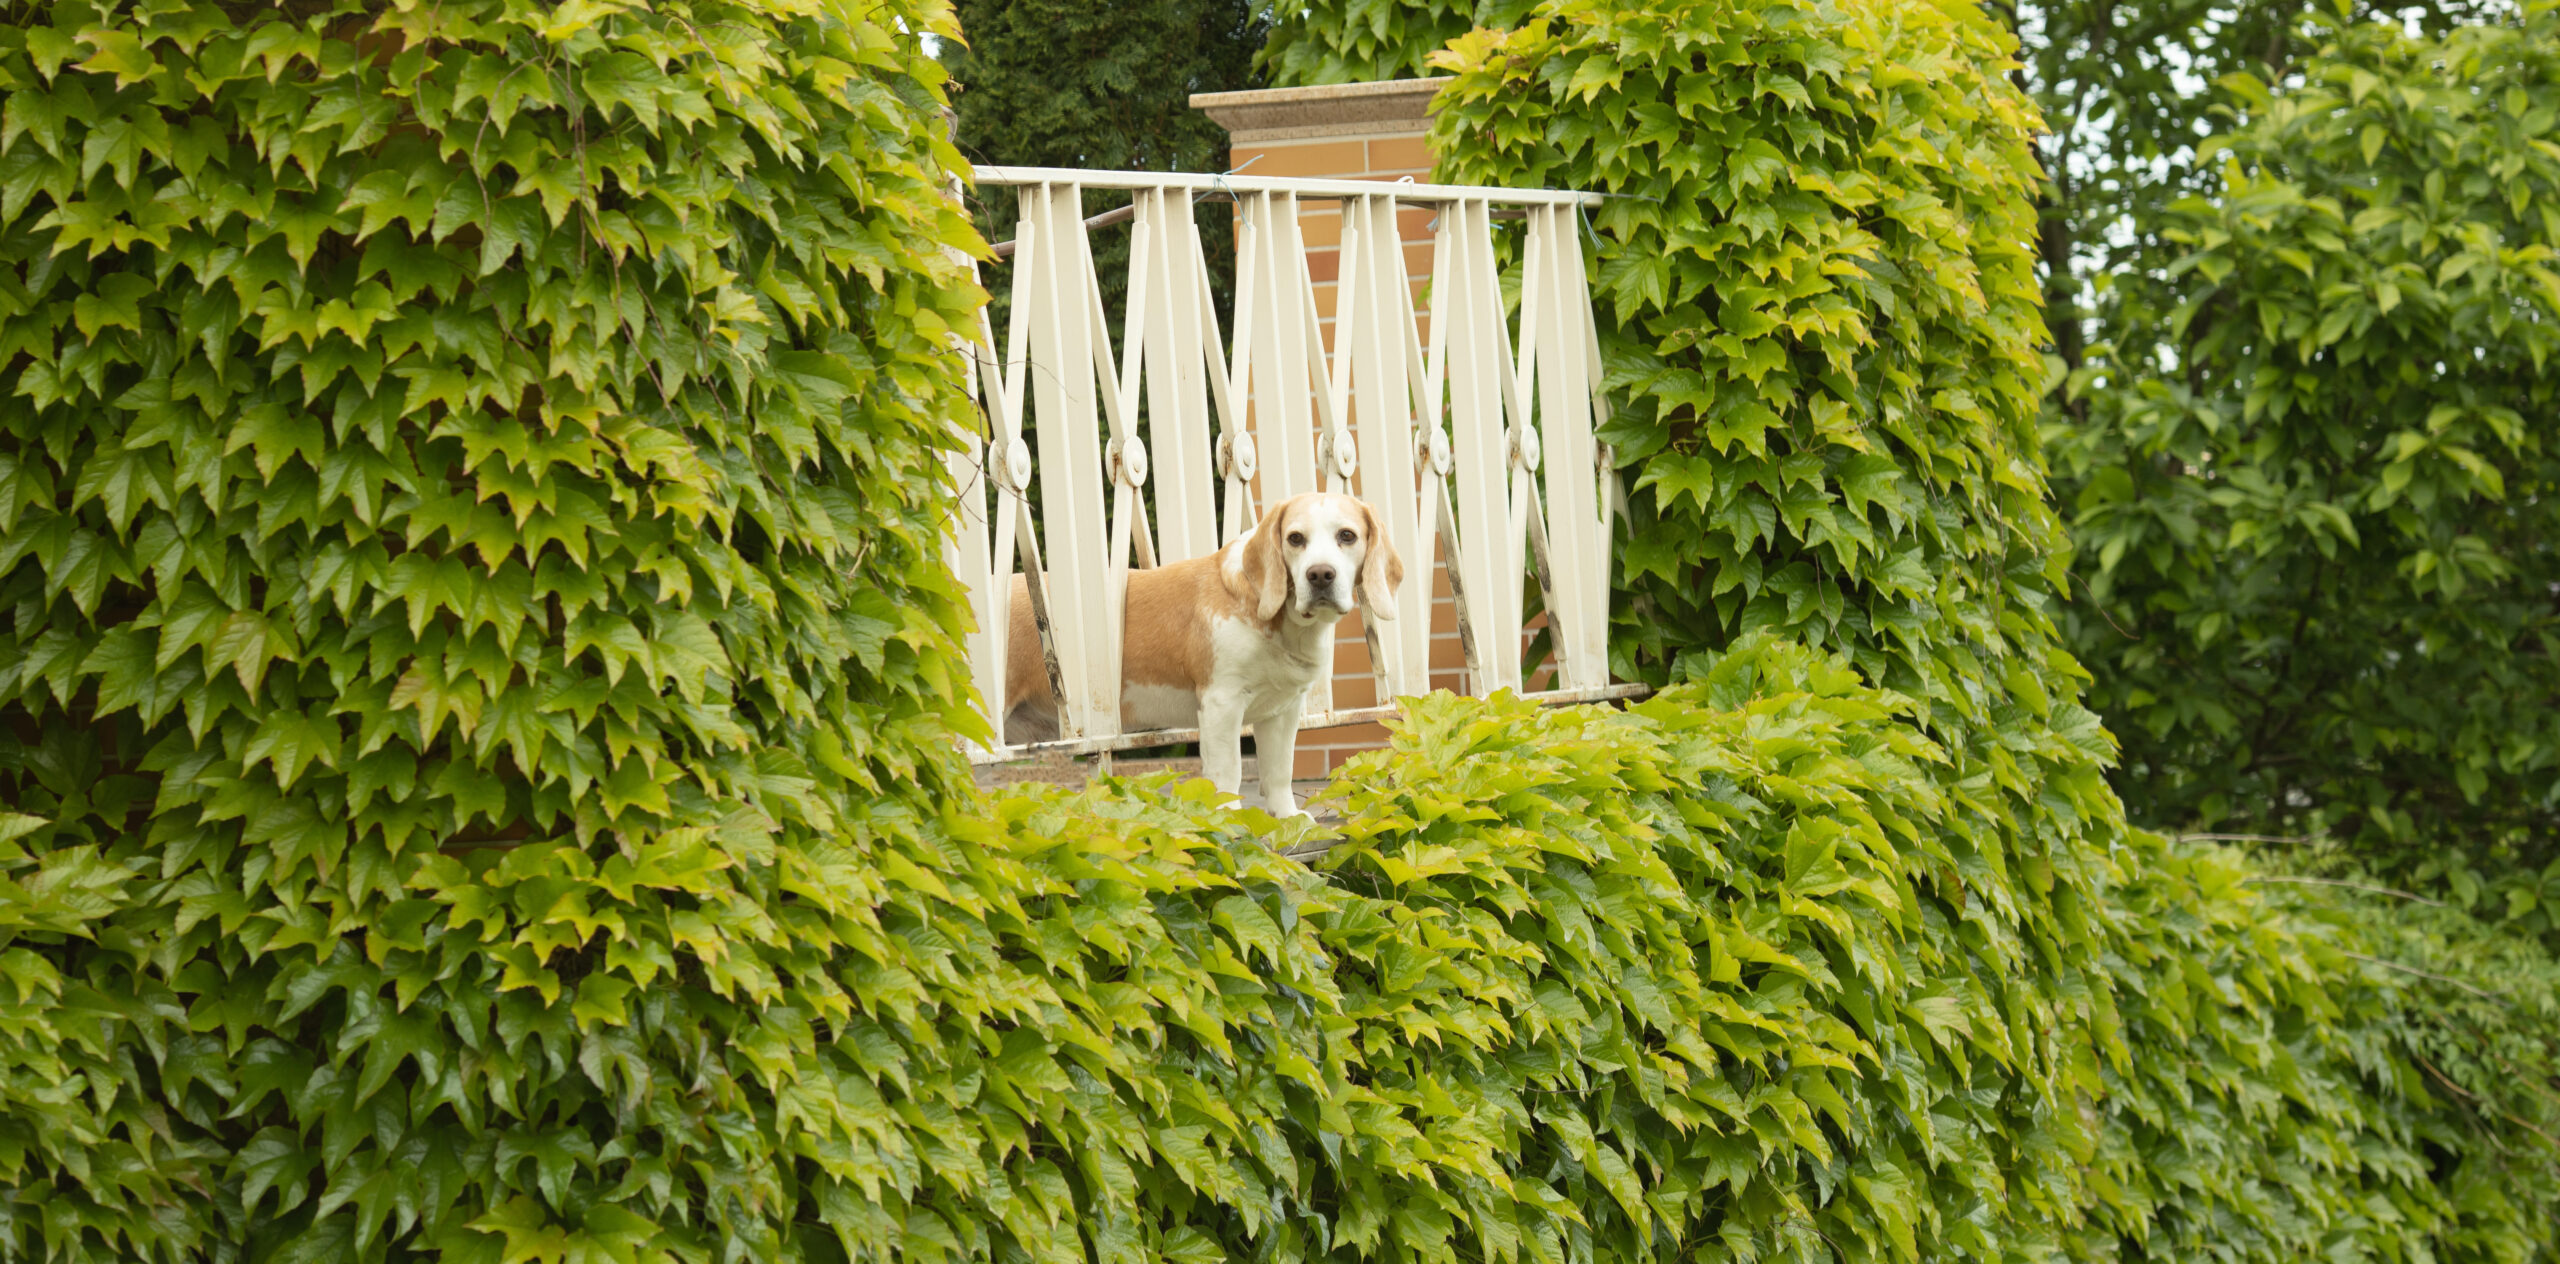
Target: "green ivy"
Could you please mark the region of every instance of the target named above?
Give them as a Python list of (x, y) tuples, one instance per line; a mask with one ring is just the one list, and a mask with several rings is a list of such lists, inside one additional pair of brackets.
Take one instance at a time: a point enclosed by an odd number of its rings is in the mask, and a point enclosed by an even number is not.
[(937, 804), (969, 791), (949, 725), (962, 714), (961, 594), (939, 561), (949, 420), (967, 407), (945, 337), (982, 299), (953, 252), (978, 241), (946, 183), (941, 71), (916, 45), (950, 26), (942, 4), (443, 0), (431, 3), (9, 3), (0, 45), (0, 985), (0, 1259), (775, 1259), (878, 1233), (855, 1015), (886, 1011), (933, 936), (884, 886), (935, 889)]
[[(1863, 687), (1849, 666), (1763, 635), (1716, 659), (1698, 681), (1621, 712), (1439, 697), (1416, 702), (1390, 750), (1358, 759), (1339, 780), (1344, 842), (1310, 876), (1266, 849), (1304, 836), (1258, 837), (1204, 791), (1156, 782), (1008, 795), (985, 847), (1047, 875), (989, 927), (1019, 964), (974, 962), (982, 987), (1006, 993), (1027, 967), (1057, 1007), (974, 1049), (900, 1043), (901, 1092), (979, 1102), (937, 1136), (984, 1159), (982, 1233), (962, 1245), (994, 1257), (1478, 1261), (2310, 1258), (2532, 1260), (2560, 1250), (2560, 970), (2455, 918), (2423, 923), (2350, 889), (2271, 882), (2231, 854), (2173, 852), (2158, 837), (2061, 826), (2032, 849), (2002, 841), (2020, 796), (1961, 778), (1910, 723), (1911, 700)], [(2066, 748), (2040, 753), (2050, 797), (2101, 823), (2108, 791)], [(1058, 1216), (1054, 1230), (1006, 1209), (1028, 1189)]]
[[(1718, 443), (1772, 460), (1768, 527), (1738, 557), (1858, 560), (1831, 591), (1755, 573), (1731, 611), (1693, 603), (1645, 662), (1696, 682), (1624, 713), (1439, 698), (1345, 780), (1346, 845), (1314, 873), (1270, 850), (1308, 836), (1172, 785), (980, 800), (961, 768), (963, 595), (939, 562), (952, 419), (968, 414), (947, 332), (978, 303), (925, 34), (952, 34), (938, 4), (91, 4), (13, 5), (0, 39), (0, 1150), (0, 1259), (1216, 1261), (2180, 1255), (2521, 1259), (2554, 1251), (2552, 980), (2444, 928), (2369, 914), (2125, 831), (2032, 594), (2051, 554), (2029, 446), (2010, 432), (2009, 331), (1966, 335), (1945, 292), (2008, 283), (1997, 252), (1920, 182), (1865, 210), (1877, 242), (1847, 307), (1875, 342), (1748, 336), (1840, 380)], [(1962, 60), (1869, 94), (1808, 149), (2000, 189), (2012, 167), (1906, 119), (1969, 83)], [(1739, 36), (1801, 55), (1803, 94), (1969, 44), (1971, 18), (1804, 11)], [(1665, 332), (1646, 354), (1652, 401), (1723, 345)], [(1663, 467), (1687, 418), (1637, 407), (1621, 448)], [(1816, 294), (1770, 303), (1795, 338), (1840, 309)], [(1604, 278), (1622, 324), (1640, 260), (1604, 244)], [(1937, 567), (1924, 600), (1876, 578), (1884, 556)], [(1652, 27), (1611, 26), (1640, 74)]]
[[(1532, 6), (1511, 28), (1458, 35), (1446, 4), (1310, 9), (1310, 31), (1275, 30), (1274, 47), (1353, 49), (1379, 67), (1425, 58), (1449, 74), (1432, 135), (1446, 179), (1604, 191), (1589, 237), (1617, 419), (1608, 434), (1633, 488), (1614, 667), (1650, 679), (1728, 678), (1741, 645), (1774, 635), (1837, 649), (1865, 680), (1894, 689), (1905, 734), (1864, 730), (1850, 750), (1896, 753), (1909, 776), (1807, 760), (1802, 777), (1760, 766), (1732, 781), (1760, 807), (1773, 781), (1823, 807), (1788, 846), (1865, 824), (1829, 795), (1855, 795), (1890, 845), (1836, 851), (1821, 894), (1853, 903), (1854, 857), (1913, 883), (1865, 912), (1900, 930), (1892, 951), (1829, 948), (1825, 929), (1801, 928), (1829, 954), (1767, 1012), (1763, 1040), (1792, 1052), (1841, 1020), (1874, 1050), (1874, 1072), (1841, 1071), (1833, 1085), (1848, 1111), (1817, 1144), (1760, 1119), (1726, 1167), (1692, 1167), (1713, 1144), (1668, 1086), (1632, 1078), (1593, 1115), (1558, 1127), (1552, 1171), (1597, 1172), (1607, 1161), (1571, 1139), (1607, 1126), (1649, 1206), (1612, 1203), (1602, 1178), (1575, 1189), (1595, 1256), (1698, 1252), (1711, 1257), (2416, 1258), (2528, 1259), (2553, 1252), (2552, 966), (2525, 947), (2489, 947), (2476, 925), (2335, 899), (2350, 889), (2265, 881), (2232, 857), (2180, 853), (2133, 831), (2100, 776), (2113, 742), (2077, 699), (2084, 680), (2054, 622), (2068, 549), (2046, 494), (2036, 421), (2046, 375), (2034, 258), (2035, 112), (2012, 84), (2011, 37), (1967, 4), (1560, 1)], [(1527, 881), (1484, 897), (1512, 929), (1591, 906), (1591, 884)], [(1723, 782), (1702, 769), (1653, 781), (1688, 819), (1725, 811)], [(1580, 800), (1541, 821), (1547, 835), (1623, 837), (1620, 814)], [(1660, 935), (1600, 969), (1649, 979), (1687, 959)], [(1765, 907), (1738, 901), (1701, 918), (1692, 946), (1755, 923)], [(1746, 1060), (1712, 1086), (1767, 1090)], [(1618, 924), (1656, 906), (1616, 888)]]
[(1504, 28), (1518, 23), (1533, 7), (1533, 0), (1313, 0), (1285, 6), (1277, 13), (1260, 59), (1277, 86), (1298, 86), (1375, 81), (1433, 75), (1429, 56), (1452, 40), (1478, 28)]
[(2116, 337), (2070, 385), (2088, 421), (2056, 428), (2057, 461), (2071, 479), (2087, 594), (2072, 628), (2126, 747), (2122, 791), (2135, 814), (2166, 826), (2332, 836), (2373, 867), (2560, 939), (2560, 553), (2560, 454), (2551, 425), (2560, 383), (2560, 9), (2544, 0), (2515, 21), (2415, 40), (2394, 24), (2345, 27), (2282, 93), (2240, 76), (2226, 81), (2244, 112), (2230, 134), (2204, 147), (2223, 175), (2214, 196), (2182, 200), (2145, 227), (2176, 254), (2161, 277), (2127, 276), (2118, 287)]
[(1687, 654), (1766, 628), (1847, 651), (1869, 679), (1927, 701), (1929, 722), (2022, 733), (2055, 724), (2104, 749), (2093, 719), (2071, 704), (2078, 670), (2056, 644), (2047, 605), (2062, 576), (2063, 538), (2045, 497), (2034, 426), (2043, 373), (2031, 239), (2034, 111), (2007, 79), (2007, 38), (1970, 7), (1679, 0), (1668, 4), (1548, 4), (1513, 31), (1470, 34), (1436, 62), (1456, 76), (1441, 95), (1432, 134), (1443, 177), (1464, 183), (1588, 189), (1609, 195), (1591, 218), (1594, 283), (1616, 417), (1605, 435), (1629, 473), (1631, 530), (1621, 546), (1613, 666), (1623, 676), (1664, 680)]
[(2560, 1258), (2560, 966), (2538, 944), (2502, 935), (2466, 914), (2370, 883), (2271, 873), (2241, 853), (2160, 854), (2155, 835), (2135, 834), (2140, 877), (2109, 895), (2107, 919), (2127, 934), (2104, 958), (2124, 1028), (2106, 1063), (2103, 1142), (2087, 1173), (2086, 1224), (2069, 1236), (2071, 1258), (2278, 1260), (2337, 1258), (2536, 1261)]
[[(1464, 704), (1417, 708), (1394, 757), (1345, 769), (1346, 835), (1364, 845), (1334, 855), (1334, 880), (1374, 898), (1393, 937), (1351, 957), (1365, 977), (1346, 988), (1377, 1085), (1407, 1094), (1428, 1148), (1480, 1133), (1500, 1170), (1383, 1194), (1385, 1207), (1420, 1200), (1494, 1259), (1924, 1259), (2052, 1252), (2073, 1203), (2073, 1173), (2096, 1142), (2073, 1103), (2099, 1018), (2085, 1002), (2105, 931), (2084, 913), (2113, 868), (2090, 839), (2061, 832), (2025, 853), (2005, 839), (1996, 790), (1948, 781), (1945, 754), (1909, 724), (1910, 700), (1865, 689), (1847, 666), (1764, 634), (1685, 685), (1620, 715)], [(2106, 791), (2096, 777), (2055, 775), (2050, 791), (2098, 816)], [(1430, 1258), (1437, 1241), (1400, 1226), (1398, 1258)], [(2076, 756), (2058, 741), (2044, 753), (2060, 773)]]

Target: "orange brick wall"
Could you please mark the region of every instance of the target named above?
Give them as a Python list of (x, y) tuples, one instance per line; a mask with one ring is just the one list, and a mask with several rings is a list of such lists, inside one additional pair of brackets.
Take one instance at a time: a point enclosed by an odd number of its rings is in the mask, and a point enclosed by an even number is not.
[[(1232, 145), (1230, 166), (1258, 176), (1431, 181), (1432, 161), (1418, 119), (1406, 130), (1384, 131), (1378, 134), (1263, 141), (1244, 140)], [(1308, 250), (1308, 266), (1327, 349), (1331, 351), (1341, 222), (1338, 202), (1301, 202), (1300, 228)], [(1386, 729), (1375, 723), (1301, 732), (1293, 775), (1302, 779), (1322, 778), (1353, 756), (1385, 745)], [(1434, 596), (1430, 657), (1433, 687), (1463, 692), (1466, 687), (1465, 663), (1445, 566), (1435, 562), (1430, 575)], [(1382, 703), (1358, 615), (1340, 623), (1334, 676), (1334, 704), (1337, 709), (1368, 707)], [(1427, 206), (1401, 209), (1398, 220), (1417, 301), (1430, 278), (1435, 211)]]

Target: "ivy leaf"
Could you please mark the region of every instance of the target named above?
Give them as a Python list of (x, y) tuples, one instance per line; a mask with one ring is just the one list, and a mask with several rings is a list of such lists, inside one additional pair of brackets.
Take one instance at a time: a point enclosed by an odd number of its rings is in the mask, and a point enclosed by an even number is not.
[(304, 769), (315, 763), (337, 768), (340, 759), (342, 735), (334, 721), (293, 711), (279, 710), (266, 715), (240, 756), (243, 766), (271, 762), (280, 788), (290, 788)]
[(610, 119), (616, 106), (627, 108), (644, 129), (654, 135), (658, 129), (657, 95), (667, 84), (666, 76), (642, 56), (628, 52), (614, 52), (581, 63), (577, 81), (599, 113)]
[(115, 75), (115, 87), (120, 90), (152, 79), (159, 71), (159, 65), (143, 46), (138, 35), (126, 30), (93, 28), (80, 32), (77, 38), (96, 51), (76, 68), (87, 73)]
[(492, 275), (521, 251), (529, 252), (543, 237), (541, 202), (536, 198), (510, 197), (496, 200), (478, 223), (482, 238), (477, 272), (484, 277)]
[(580, 981), (576, 998), (572, 1006), (572, 1014), (583, 1021), (613, 1026), (623, 1025), (627, 1021), (623, 1002), (633, 988), (632, 981), (605, 974), (591, 974)]
[(155, 286), (146, 278), (130, 273), (116, 272), (100, 278), (94, 290), (74, 300), (74, 323), (84, 336), (94, 339), (104, 329), (121, 327), (139, 332), (143, 329), (140, 301), (155, 291)]
[(63, 64), (81, 53), (81, 40), (60, 28), (38, 24), (28, 24), (23, 29), (27, 48), (35, 69), (49, 84), (56, 78)]
[(470, 1227), (481, 1232), (503, 1236), (504, 1248), (499, 1257), (501, 1264), (523, 1264), (527, 1261), (555, 1264), (566, 1259), (572, 1245), (565, 1229), (550, 1223), (540, 1204), (528, 1197), (518, 1196), (509, 1199), (471, 1222)]
[(317, 1166), (316, 1158), (284, 1129), (271, 1127), (259, 1130), (242, 1148), (234, 1164), (242, 1179), (241, 1198), (243, 1209), (256, 1209), (271, 1188), (278, 1196), (276, 1214), (288, 1213), (308, 1196), (307, 1179)]
[(208, 667), (217, 670), (228, 665), (234, 670), (242, 686), (253, 694), (258, 691), (268, 666), (273, 662), (294, 652), (287, 630), (276, 628), (264, 614), (249, 610), (230, 613), (213, 631), (206, 645)]

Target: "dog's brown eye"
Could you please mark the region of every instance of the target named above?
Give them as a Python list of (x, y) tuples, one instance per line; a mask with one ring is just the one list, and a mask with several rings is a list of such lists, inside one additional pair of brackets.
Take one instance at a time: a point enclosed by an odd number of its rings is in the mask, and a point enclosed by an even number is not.
[(1304, 534), (1300, 532), (1289, 532), (1286, 537), (1286, 541), (1289, 546), (1295, 548), (1303, 547), (1306, 541)]
[(1337, 533), (1338, 543), (1344, 546), (1348, 546), (1356, 542), (1357, 536), (1353, 530), (1343, 529)]

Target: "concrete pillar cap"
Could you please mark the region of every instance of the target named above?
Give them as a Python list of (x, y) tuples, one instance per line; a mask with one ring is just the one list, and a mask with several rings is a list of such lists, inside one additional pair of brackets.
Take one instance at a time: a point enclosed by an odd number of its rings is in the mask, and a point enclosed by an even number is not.
[(1402, 131), (1419, 132), (1427, 128), (1432, 100), (1449, 80), (1446, 76), (1374, 82), (1193, 94), (1188, 103), (1228, 129), (1235, 144), (1241, 144)]

